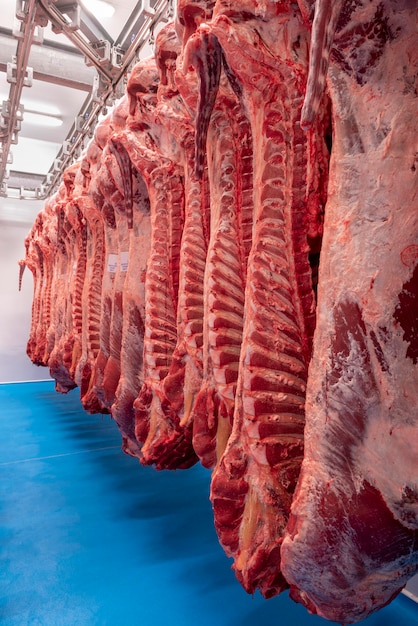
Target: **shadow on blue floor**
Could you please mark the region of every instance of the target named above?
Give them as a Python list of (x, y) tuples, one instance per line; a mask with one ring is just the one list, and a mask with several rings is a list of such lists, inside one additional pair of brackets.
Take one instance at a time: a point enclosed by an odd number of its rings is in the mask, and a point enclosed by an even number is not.
[[(329, 622), (308, 614), (304, 608), (291, 602), (285, 594), (267, 601), (257, 594), (253, 599), (238, 584), (214, 532), (211, 508), (208, 500), (209, 472), (198, 465), (186, 471), (163, 472), (141, 467), (138, 462), (121, 452), (119, 431), (108, 416), (89, 415), (81, 409), (76, 389), (66, 397), (55, 393), (52, 381), (0, 385), (1, 426), (0, 433), (0, 625), (5, 626), (255, 626), (324, 626)], [(364, 626), (414, 626), (418, 624), (418, 608), (412, 601), (402, 596), (387, 607), (363, 622)]]

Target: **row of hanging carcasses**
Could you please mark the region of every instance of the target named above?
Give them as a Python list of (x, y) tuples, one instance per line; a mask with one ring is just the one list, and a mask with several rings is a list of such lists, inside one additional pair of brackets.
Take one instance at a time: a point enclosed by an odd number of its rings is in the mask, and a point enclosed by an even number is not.
[[(187, 468), (199, 460), (206, 467), (214, 469), (211, 494), (218, 534), (227, 554), (234, 557), (237, 576), (246, 589), (270, 596), (287, 588), (277, 556), (303, 454), (304, 398), (315, 320), (315, 276), (320, 247), (328, 168), (328, 110), (325, 106), (308, 136), (300, 127), (300, 117), (307, 72), (308, 31), (299, 13), (291, 9), (287, 18), (289, 35), (271, 44), (284, 16), (277, 6), (263, 27), (265, 40), (248, 42), (250, 63), (243, 63), (241, 75), (232, 75), (216, 36), (197, 26), (200, 21), (180, 12), (177, 30), (169, 23), (157, 36), (155, 58), (138, 62), (128, 78), (126, 95), (99, 125), (81, 158), (65, 171), (59, 190), (46, 203), (27, 238), (25, 264), (35, 277), (32, 322), (27, 351), (33, 362), (48, 367), (60, 393), (78, 387), (82, 405), (88, 412), (110, 412), (121, 431), (124, 451), (159, 469)], [(257, 514), (262, 499), (265, 527), (252, 524), (251, 506)]]

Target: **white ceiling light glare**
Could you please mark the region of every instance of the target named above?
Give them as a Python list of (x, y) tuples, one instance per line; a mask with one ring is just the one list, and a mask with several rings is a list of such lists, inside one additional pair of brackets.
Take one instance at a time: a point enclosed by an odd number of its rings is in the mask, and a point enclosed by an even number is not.
[[(55, 104), (43, 101), (40, 101), (27, 96), (26, 94), (22, 94), (21, 103), (25, 112), (28, 111), (34, 112), (46, 115), (57, 116), (61, 114), (60, 110)], [(8, 100), (9, 97), (6, 93), (0, 92), (0, 102), (3, 100)]]
[(60, 109), (56, 105), (46, 102), (42, 102), (37, 100), (26, 98), (22, 98), (21, 102), (22, 102), (24, 109), (25, 113), (28, 111), (40, 114), (49, 116), (58, 117), (61, 113)]
[(111, 4), (103, 0), (82, 0), (81, 3), (88, 11), (98, 18), (110, 18), (114, 15), (115, 11), (115, 7)]
[[(22, 104), (17, 111), (17, 121), (19, 124), (19, 131), (20, 129), (20, 124), (24, 122), (35, 126), (54, 127), (62, 127), (63, 121), (60, 115), (60, 110), (55, 105), (30, 99), (22, 99)], [(7, 101), (7, 96), (0, 93), (0, 101)]]
[(37, 126), (54, 127), (59, 127), (63, 124), (63, 120), (59, 117), (32, 111), (25, 110), (23, 114), (23, 122), (29, 124)]

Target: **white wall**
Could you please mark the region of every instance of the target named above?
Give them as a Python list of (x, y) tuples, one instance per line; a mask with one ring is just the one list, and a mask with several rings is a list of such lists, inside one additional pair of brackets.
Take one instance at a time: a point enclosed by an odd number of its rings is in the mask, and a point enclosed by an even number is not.
[(0, 308), (0, 382), (26, 381), (31, 380), (50, 379), (48, 368), (33, 365), (26, 354), (26, 345), (29, 335), (33, 288), (32, 274), (27, 268), (23, 278), (22, 291), (18, 292), (19, 267), (17, 262), (25, 256), (24, 240), (31, 227), (34, 218), (43, 205), (43, 202), (35, 201), (11, 200), (0, 198), (0, 279), (1, 283)]

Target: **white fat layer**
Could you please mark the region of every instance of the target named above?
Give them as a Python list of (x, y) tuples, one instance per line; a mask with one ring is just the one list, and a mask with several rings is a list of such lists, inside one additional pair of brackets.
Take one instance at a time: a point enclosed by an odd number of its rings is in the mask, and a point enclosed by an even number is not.
[[(305, 456), (292, 508), (294, 526), (284, 539), (281, 556), (284, 575), (314, 602), (319, 614), (335, 621), (358, 621), (385, 603), (404, 585), (416, 567), (416, 554), (407, 550), (404, 556), (384, 556), (378, 563), (359, 550), (346, 507), (350, 507), (367, 481), (380, 492), (394, 516), (416, 527), (418, 520), (416, 505), (405, 499), (402, 508), (397, 505), (406, 486), (417, 489), (418, 459), (418, 366), (407, 354), (409, 345), (394, 315), (403, 287), (411, 278), (417, 262), (416, 254), (407, 254), (406, 250), (418, 250), (418, 178), (416, 174), (416, 145), (412, 138), (417, 136), (418, 102), (411, 87), (418, 56), (412, 13), (398, 11), (386, 0), (382, 3), (393, 27), (399, 23), (404, 34), (388, 44), (378, 64), (370, 69), (370, 78), (361, 85), (335, 65), (331, 67), (328, 81), (333, 103), (334, 138), (318, 290), (318, 307), (313, 356), (309, 369), (306, 407)], [(358, 330), (369, 365), (365, 376), (354, 343), (346, 339), (340, 359), (344, 362), (343, 373), (334, 372), (336, 336), (334, 317), (341, 302), (353, 303), (361, 313), (362, 328)], [(338, 444), (336, 424), (358, 436), (351, 439), (346, 449)], [(357, 400), (363, 420), (357, 431), (347, 418)], [(384, 368), (371, 339), (372, 330), (378, 339), (386, 364)], [(358, 383), (367, 378), (373, 389), (368, 391)], [(329, 509), (324, 520), (324, 499)], [(332, 545), (324, 540), (324, 536), (333, 537)], [(333, 453), (340, 454), (335, 464)]]

